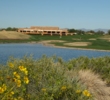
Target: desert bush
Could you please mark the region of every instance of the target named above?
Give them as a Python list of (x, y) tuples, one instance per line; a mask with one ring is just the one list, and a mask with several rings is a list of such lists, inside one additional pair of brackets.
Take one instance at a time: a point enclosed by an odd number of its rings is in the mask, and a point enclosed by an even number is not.
[(108, 56), (96, 58), (90, 58), (82, 56), (82, 57), (77, 58), (73, 59), (72, 59), (66, 63), (66, 65), (68, 68), (69, 69), (74, 70), (89, 69), (96, 73), (100, 75), (103, 80), (107, 82), (108, 85), (110, 85), (110, 57)]
[[(36, 59), (36, 61), (31, 55), (30, 57), (24, 56), (24, 57), (20, 59), (11, 57), (8, 61), (7, 64), (2, 66), (0, 70), (0, 99), (3, 100), (93, 100), (94, 97), (92, 93), (87, 88), (85, 84), (83, 85), (79, 80), (78, 72), (74, 70), (73, 69), (74, 66), (69, 61), (68, 65), (66, 61), (65, 63), (61, 58), (53, 57), (42, 56), (40, 59)], [(78, 63), (75, 65), (77, 65), (76, 68), (78, 65)]]
[(93, 73), (91, 70), (81, 70), (78, 72), (79, 80), (80, 82), (86, 86), (89, 91), (92, 91), (90, 92), (94, 95), (94, 99), (97, 100), (110, 100), (110, 87), (109, 89), (106, 85), (106, 82), (103, 81), (98, 74)]
[(109, 86), (110, 82), (110, 57), (107, 56), (105, 57), (94, 58), (82, 57), (72, 59), (69, 61), (65, 61), (61, 58), (55, 57), (57, 56), (47, 57), (45, 55), (38, 59), (33, 58), (33, 56), (28, 56), (30, 57), (24, 56), (24, 57), (20, 59), (11, 57), (7, 62), (8, 63), (4, 65), (0, 65), (0, 100), (109, 100), (110, 98), (110, 94), (109, 87), (107, 87), (107, 83)]

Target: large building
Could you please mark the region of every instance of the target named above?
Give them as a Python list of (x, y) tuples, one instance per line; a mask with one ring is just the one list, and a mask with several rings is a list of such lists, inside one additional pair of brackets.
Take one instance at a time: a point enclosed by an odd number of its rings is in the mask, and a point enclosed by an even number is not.
[(32, 26), (29, 28), (20, 28), (19, 27), (18, 32), (21, 32), (27, 34), (40, 34), (45, 35), (43, 34), (55, 35), (53, 34), (62, 35), (67, 35), (68, 33), (69, 32), (65, 29), (59, 29), (59, 27), (49, 27), (45, 26), (47, 27), (42, 26), (44, 27), (40, 26)]

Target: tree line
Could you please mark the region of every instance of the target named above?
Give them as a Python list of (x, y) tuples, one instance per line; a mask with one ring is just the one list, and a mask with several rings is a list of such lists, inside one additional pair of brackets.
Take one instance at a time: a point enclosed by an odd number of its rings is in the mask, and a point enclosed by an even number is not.
[(9, 31), (17, 31), (18, 29), (19, 28), (12, 27), (9, 27), (5, 28), (1, 28), (0, 31), (4, 31), (2, 30)]
[[(101, 34), (99, 35), (106, 33), (104, 31), (98, 30), (100, 31), (88, 30), (90, 31), (79, 30), (72, 28), (73, 29), (68, 29), (68, 32), (71, 33), (83, 34), (87, 33), (96, 34)], [(110, 35), (110, 30), (108, 30), (107, 33), (108, 34)]]

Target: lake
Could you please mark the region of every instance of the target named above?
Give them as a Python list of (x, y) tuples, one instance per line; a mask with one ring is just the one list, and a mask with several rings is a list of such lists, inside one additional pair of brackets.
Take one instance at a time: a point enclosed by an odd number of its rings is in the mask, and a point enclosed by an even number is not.
[(44, 46), (40, 44), (18, 44), (14, 43), (12, 44), (0, 44), (0, 64), (6, 63), (6, 62), (9, 58), (11, 56), (18, 58), (20, 58), (24, 56), (24, 55), (28, 55), (32, 54), (34, 58), (38, 58), (42, 57), (42, 55), (52, 56), (55, 55), (59, 57), (62, 57), (65, 61), (66, 59), (66, 61), (70, 59), (75, 58), (82, 56), (86, 56), (90, 58), (93, 57), (99, 57), (106, 56), (110, 56), (110, 52), (103, 51), (99, 51), (85, 50), (70, 49), (68, 48), (59, 48)]

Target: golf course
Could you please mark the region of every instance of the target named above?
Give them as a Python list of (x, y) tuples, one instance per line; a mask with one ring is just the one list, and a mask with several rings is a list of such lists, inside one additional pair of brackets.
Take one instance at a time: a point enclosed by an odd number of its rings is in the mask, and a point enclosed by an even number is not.
[(22, 33), (14, 31), (0, 31), (0, 43), (41, 43), (48, 46), (64, 47), (73, 48), (89, 49), (105, 50), (110, 50), (110, 35), (104, 34), (105, 35), (96, 34), (90, 35), (91, 34), (86, 34), (78, 35), (80, 34), (72, 35), (68, 34), (67, 36), (65, 35), (60, 36), (58, 35), (34, 35), (36, 34), (32, 35), (29, 35)]

